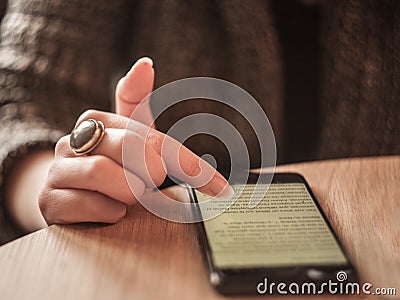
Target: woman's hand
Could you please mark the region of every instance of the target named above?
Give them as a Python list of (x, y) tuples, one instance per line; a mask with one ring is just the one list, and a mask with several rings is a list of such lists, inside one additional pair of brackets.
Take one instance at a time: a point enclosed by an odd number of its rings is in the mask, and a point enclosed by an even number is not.
[[(114, 223), (121, 219), (126, 213), (127, 206), (132, 204), (143, 195), (146, 188), (152, 188), (161, 184), (168, 173), (194, 186), (198, 186), (200, 191), (214, 196), (228, 188), (226, 180), (208, 164), (188, 149), (175, 140), (156, 130), (153, 125), (153, 120), (148, 102), (145, 98), (152, 91), (154, 75), (151, 59), (143, 58), (136, 63), (124, 78), (118, 83), (116, 93), (116, 102), (117, 114), (92, 110), (86, 112), (78, 119), (77, 124), (88, 119), (94, 119), (103, 122), (106, 128), (104, 137), (96, 148), (87, 156), (77, 156), (71, 149), (69, 143), (69, 136), (62, 137), (56, 145), (54, 160), (51, 164), (48, 176), (39, 196), (39, 207), (48, 224), (58, 223), (97, 222)], [(138, 120), (133, 120), (129, 118), (141, 101), (147, 101), (141, 107), (140, 115)], [(128, 160), (123, 162), (123, 147), (133, 154)]]

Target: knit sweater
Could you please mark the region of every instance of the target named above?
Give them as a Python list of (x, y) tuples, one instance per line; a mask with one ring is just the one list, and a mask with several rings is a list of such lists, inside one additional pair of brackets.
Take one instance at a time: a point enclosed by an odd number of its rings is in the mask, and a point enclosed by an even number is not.
[[(289, 63), (285, 54), (281, 24), (292, 20), (285, 19), (285, 7), (277, 1), (235, 1), (225, 0), (185, 1), (71, 0), (67, 1), (51, 0), (10, 0), (1, 27), (0, 62), (0, 170), (1, 202), (9, 173), (22, 156), (38, 149), (51, 148), (60, 136), (70, 131), (80, 113), (89, 108), (111, 111), (115, 82), (139, 56), (151, 56), (155, 62), (157, 87), (177, 79), (193, 76), (207, 76), (220, 78), (233, 82), (251, 93), (267, 114), (276, 135), (279, 163), (297, 160), (400, 153), (399, 86), (400, 55), (396, 45), (399, 38), (400, 7), (397, 1), (325, 1), (318, 4), (320, 44), (318, 60), (317, 81), (303, 83), (295, 95), (287, 75)], [(156, 121), (158, 129), (165, 131), (179, 119), (196, 112), (208, 112), (219, 115), (234, 125), (244, 137), (249, 150), (252, 168), (259, 166), (260, 160), (257, 146), (257, 138), (243, 118), (211, 101), (197, 99), (168, 110)], [(200, 136), (187, 141), (187, 145), (197, 154), (210, 153), (217, 157), (218, 167), (222, 172), (229, 168), (229, 158), (223, 145), (210, 136)], [(0, 210), (0, 243), (17, 237), (18, 231)], [(316, 100), (312, 101), (302, 94), (303, 89), (315, 90)], [(294, 76), (307, 78), (308, 68)], [(153, 110), (157, 110), (157, 103), (152, 103)]]

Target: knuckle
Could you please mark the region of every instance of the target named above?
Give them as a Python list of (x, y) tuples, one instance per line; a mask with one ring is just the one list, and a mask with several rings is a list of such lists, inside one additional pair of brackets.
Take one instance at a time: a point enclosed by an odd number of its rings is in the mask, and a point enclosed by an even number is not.
[(44, 215), (48, 208), (47, 197), (43, 190), (42, 190), (39, 195), (38, 203), (40, 211)]
[(59, 168), (58, 166), (58, 162), (57, 161), (53, 161), (50, 165), (49, 167), (48, 174), (48, 179), (54, 178), (58, 172)]
[(39, 192), (38, 204), (40, 211), (43, 216), (49, 225), (51, 208), (51, 203), (50, 198), (51, 200), (50, 194), (50, 190), (46, 188), (44, 188)]
[(53, 187), (57, 185), (57, 180), (58, 176), (57, 176), (60, 169), (57, 163), (53, 162), (49, 167), (47, 179), (47, 183), (48, 185)]
[(63, 165), (63, 163), (64, 159), (69, 159), (67, 158), (63, 158), (61, 159), (54, 159), (50, 165), (48, 171), (48, 172), (46, 180), (46, 186), (50, 188), (56, 188), (60, 186), (60, 183), (62, 186), (62, 182), (65, 178), (66, 169)]
[(148, 144), (154, 149), (159, 152), (161, 152), (163, 145), (164, 145), (165, 137), (162, 133), (156, 130), (151, 130), (147, 136), (146, 139), (146, 143)]
[(55, 154), (58, 155), (62, 154), (67, 151), (65, 150), (68, 149), (69, 141), (69, 135), (68, 135), (61, 137), (57, 142), (55, 148)]
[(189, 160), (188, 159), (187, 164), (183, 170), (187, 176), (194, 177), (199, 175), (201, 171), (201, 169), (198, 161), (193, 159), (194, 160)]

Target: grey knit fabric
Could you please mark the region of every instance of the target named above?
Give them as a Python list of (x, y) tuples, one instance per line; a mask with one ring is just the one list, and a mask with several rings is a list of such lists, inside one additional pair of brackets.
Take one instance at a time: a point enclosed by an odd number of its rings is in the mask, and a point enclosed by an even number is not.
[[(70, 131), (80, 113), (90, 107), (101, 109), (109, 109), (110, 97), (110, 80), (112, 72), (117, 64), (118, 53), (116, 49), (126, 25), (127, 17), (123, 18), (127, 9), (125, 1), (82, 1), (78, 0), (68, 1), (22, 1), (14, 0), (8, 2), (8, 7), (1, 26), (0, 65), (0, 179), (1, 193), (0, 200), (4, 196), (5, 182), (8, 173), (21, 156), (37, 148), (52, 147), (61, 135)], [(0, 215), (0, 237), (0, 242), (4, 242), (16, 237), (2, 209)]]

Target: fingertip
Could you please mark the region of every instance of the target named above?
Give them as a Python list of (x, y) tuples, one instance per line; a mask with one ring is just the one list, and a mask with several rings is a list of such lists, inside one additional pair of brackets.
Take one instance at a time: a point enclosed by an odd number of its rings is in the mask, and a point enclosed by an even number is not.
[(137, 68), (141, 66), (146, 66), (144, 67), (151, 66), (149, 67), (153, 68), (153, 60), (151, 58), (147, 57), (143, 57), (139, 59), (138, 59), (135, 63), (131, 68), (129, 72), (127, 73), (129, 74)]
[(209, 183), (209, 187), (210, 193), (212, 196), (219, 197), (228, 197), (233, 196), (233, 190), (232, 188), (223, 176), (218, 173), (215, 176)]
[[(151, 92), (153, 85), (154, 76), (153, 61), (148, 57), (144, 57), (139, 59), (138, 59), (125, 76), (121, 80), (120, 87), (125, 89), (125, 86), (131, 87), (132, 84), (138, 85), (137, 88), (141, 88), (145, 87), (146, 91)], [(146, 84), (149, 83), (149, 85)]]
[[(136, 105), (143, 100), (147, 99), (152, 90), (154, 82), (154, 76), (153, 61), (147, 57), (143, 57), (136, 61), (136, 62), (125, 76), (120, 79), (117, 84), (115, 96), (117, 113), (130, 117), (135, 107), (131, 105)], [(152, 116), (149, 112), (144, 115), (150, 120), (152, 120)]]
[(138, 60), (137, 62), (141, 64), (150, 65), (152, 68), (153, 66), (153, 60), (149, 57), (143, 57), (139, 59)]
[(227, 183), (220, 193), (216, 196), (218, 197), (225, 198), (232, 198), (234, 195), (234, 190), (230, 184), (228, 183)]
[(112, 205), (109, 206), (109, 215), (106, 217), (105, 222), (108, 223), (115, 223), (122, 219), (126, 214), (127, 212), (127, 207), (125, 204), (118, 201), (114, 201)]

